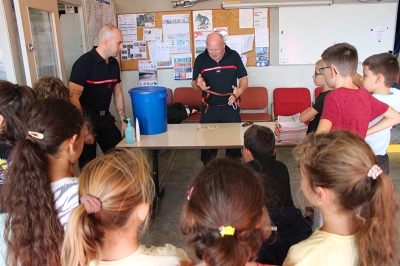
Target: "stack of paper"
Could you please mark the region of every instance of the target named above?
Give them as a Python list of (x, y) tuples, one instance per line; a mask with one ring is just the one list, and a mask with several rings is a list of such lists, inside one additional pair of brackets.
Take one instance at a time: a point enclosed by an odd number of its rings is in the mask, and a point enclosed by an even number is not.
[(299, 121), (300, 114), (298, 113), (292, 116), (278, 116), (278, 118), (276, 122), (275, 133), (278, 137), (278, 141), (291, 142), (296, 142), (303, 138), (306, 134), (308, 127), (303, 123)]

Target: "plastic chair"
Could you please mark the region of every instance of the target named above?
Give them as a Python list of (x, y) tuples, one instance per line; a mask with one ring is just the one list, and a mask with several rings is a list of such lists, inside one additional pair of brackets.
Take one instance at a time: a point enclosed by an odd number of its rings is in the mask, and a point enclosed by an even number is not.
[[(191, 87), (179, 87), (174, 90), (174, 103), (180, 102), (181, 103), (188, 106), (195, 106), (199, 108), (201, 108), (202, 104), (202, 92), (199, 90), (195, 90)], [(182, 122), (199, 122), (200, 120), (200, 113), (190, 115)]]
[(290, 116), (303, 111), (307, 108), (311, 106), (311, 101), (310, 92), (308, 88), (300, 87), (294, 87), (290, 88), (276, 88), (273, 92), (273, 102), (271, 107), (273, 120), (275, 120), (277, 116), (281, 115), (286, 116)]
[(169, 88), (167, 88), (167, 93), (168, 95), (167, 100), (166, 102), (167, 106), (171, 106), (173, 103), (173, 98), (172, 94), (173, 94), (171, 89)]
[(248, 87), (245, 91), (241, 96), (240, 108), (241, 110), (240, 116), (242, 121), (255, 121), (264, 122), (271, 121), (271, 116), (268, 112), (268, 92), (267, 88), (263, 87)]

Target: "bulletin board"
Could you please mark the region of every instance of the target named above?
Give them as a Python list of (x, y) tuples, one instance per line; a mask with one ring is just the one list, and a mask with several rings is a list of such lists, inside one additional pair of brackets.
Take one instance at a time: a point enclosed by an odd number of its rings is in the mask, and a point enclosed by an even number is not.
[(328, 6), (302, 7), (283, 7), (279, 8), (279, 64), (313, 64), (320, 59), (322, 52), (330, 46), (336, 43), (346, 42), (355, 46), (358, 51), (359, 62), (363, 62), (367, 57), (373, 54), (386, 52), (393, 50), (396, 25), (397, 3), (369, 3), (347, 4), (335, 4)]
[[(172, 11), (170, 12), (154, 12), (154, 16), (155, 26), (151, 28), (162, 28), (162, 15), (187, 14), (189, 14), (189, 25), (190, 35), (192, 39), (193, 33), (193, 27), (192, 12), (190, 11)], [(121, 60), (121, 70), (138, 70), (138, 60)], [(137, 27), (137, 40), (143, 40), (143, 29), (146, 28), (150, 28), (148, 27)], [(193, 44), (191, 41), (190, 45), (190, 49), (192, 52), (192, 61), (194, 60), (193, 53)], [(146, 49), (147, 55), (147, 60), (151, 59), (150, 58), (148, 49)], [(137, 13), (140, 14), (144, 14), (142, 13)]]
[[(228, 35), (235, 35), (252, 34), (256, 33), (254, 28), (245, 28), (243, 29), (239, 28), (239, 9), (222, 9), (218, 10), (213, 10), (213, 28), (220, 27), (228, 27)], [(255, 53), (255, 42), (253, 42), (253, 48), (250, 52), (243, 53), (248, 55), (247, 66), (256, 66)], [(270, 15), (270, 9), (267, 9), (268, 17), (268, 22), (267, 28), (270, 29), (270, 19), (269, 21)], [(269, 55), (270, 50), (269, 48), (268, 53)], [(270, 55), (267, 57), (270, 58)]]
[[(213, 24), (213, 28), (222, 27), (228, 27), (228, 35), (235, 35), (254, 34), (256, 29), (252, 28), (239, 28), (239, 9), (227, 10), (221, 9), (212, 10)], [(192, 55), (192, 65), (194, 62), (195, 58), (193, 30), (193, 15), (192, 11), (172, 11), (170, 12), (154, 12), (154, 16), (155, 24), (154, 28), (162, 28), (162, 15), (189, 14), (190, 42), (190, 48)], [(138, 60), (121, 60), (121, 70), (138, 70)], [(253, 42), (253, 48), (250, 52), (243, 53), (248, 55), (247, 66), (256, 66), (255, 51), (255, 42)], [(143, 40), (143, 31), (144, 27), (137, 27), (137, 40)], [(270, 12), (267, 8), (268, 19), (267, 23), (268, 30), (270, 27)], [(151, 59), (150, 58), (148, 48), (147, 51), (147, 60)], [(270, 58), (270, 48), (268, 51), (268, 58)], [(142, 12), (137, 14), (143, 14)]]

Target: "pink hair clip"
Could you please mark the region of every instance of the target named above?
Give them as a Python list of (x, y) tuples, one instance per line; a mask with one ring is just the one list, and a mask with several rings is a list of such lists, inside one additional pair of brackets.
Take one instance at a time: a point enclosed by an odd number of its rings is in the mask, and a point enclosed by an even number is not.
[(367, 176), (372, 178), (373, 180), (377, 180), (376, 179), (379, 175), (383, 173), (383, 170), (376, 164), (374, 164), (369, 170), (367, 174)]
[(193, 186), (189, 189), (188, 193), (187, 200), (190, 200), (190, 198), (194, 189), (194, 186)]

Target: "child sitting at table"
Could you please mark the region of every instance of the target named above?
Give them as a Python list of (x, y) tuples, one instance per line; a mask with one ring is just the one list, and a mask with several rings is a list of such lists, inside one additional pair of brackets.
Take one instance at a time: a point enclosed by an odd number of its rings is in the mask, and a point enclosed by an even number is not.
[[(394, 125), (400, 123), (400, 114), (386, 104), (381, 102), (373, 97), (366, 89), (357, 87), (353, 85), (353, 77), (356, 71), (358, 62), (358, 55), (355, 47), (346, 43), (340, 43), (327, 48), (321, 55), (323, 61), (322, 66), (319, 70), (323, 75), (328, 86), (334, 88), (325, 98), (323, 111), (316, 133), (326, 133), (331, 130), (342, 129), (349, 130), (363, 138), (369, 135)], [(368, 129), (369, 122), (381, 115), (384, 117), (375, 125)]]
[(227, 158), (216, 158), (208, 163), (193, 180), (190, 185), (188, 200), (184, 205), (181, 217), (181, 231), (187, 238), (186, 249), (190, 257), (201, 265), (213, 266), (217, 265), (244, 266), (248, 261), (255, 265), (254, 261), (263, 241), (270, 235), (270, 222), (264, 202), (264, 192), (261, 180), (253, 170), (237, 161)]
[(244, 134), (244, 157), (248, 165), (259, 173), (262, 178), (264, 190), (266, 196), (264, 200), (266, 206), (268, 206), (268, 212), (274, 226), (277, 226), (277, 233), (273, 232), (274, 237), (264, 241), (258, 253), (257, 262), (282, 265), (289, 249), (293, 245), (307, 238), (313, 233), (310, 225), (303, 216), (301, 211), (294, 206), (291, 191), (289, 172), (286, 165), (280, 161), (276, 160), (273, 156), (276, 154), (274, 134), (270, 128), (258, 125), (254, 125), (246, 130)]
[(62, 265), (66, 266), (105, 265), (139, 265), (143, 266), (163, 265), (167, 266), (184, 265), (191, 265), (191, 261), (183, 250), (168, 244), (163, 247), (147, 247), (139, 243), (138, 238), (145, 233), (149, 220), (150, 205), (154, 197), (154, 185), (149, 172), (149, 165), (144, 154), (141, 150), (117, 149), (110, 153), (92, 160), (84, 167), (79, 180), (79, 192), (81, 204), (76, 207), (72, 213), (69, 220), (62, 249)]
[(322, 87), (322, 92), (318, 96), (313, 106), (308, 108), (301, 113), (299, 119), (301, 122), (305, 122), (309, 121), (307, 133), (316, 131), (318, 126), (323, 109), (324, 103), (325, 98), (332, 89), (326, 83), (323, 75), (319, 70), (322, 66), (322, 58), (316, 62), (315, 67), (315, 72), (312, 77), (315, 85)]
[[(301, 140), (294, 151), (301, 174), (301, 190), (310, 203), (317, 206), (321, 209), (324, 221), (323, 226), (315, 231), (313, 235), (309, 238), (291, 247), (283, 265), (355, 265), (399, 265), (400, 261), (399, 209), (400, 203), (392, 182), (377, 164), (376, 158), (368, 144), (364, 140), (350, 132), (337, 130), (326, 134), (317, 134), (311, 133)], [(356, 214), (362, 208), (362, 218)]]
[[(365, 89), (372, 93), (373, 97), (389, 105), (398, 112), (400, 112), (400, 92), (398, 89), (390, 87), (399, 79), (399, 63), (396, 57), (389, 53), (383, 53), (379, 54), (376, 54), (369, 57), (363, 62), (363, 72), (364, 74), (361, 80)], [(365, 140), (371, 147), (378, 160), (378, 164), (386, 174), (389, 174), (389, 158), (386, 152), (390, 142), (391, 135), (390, 131), (392, 127), (390, 127), (370, 135), (365, 138)], [(372, 126), (382, 119), (382, 116), (378, 116), (375, 120), (371, 121), (369, 126)]]

